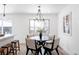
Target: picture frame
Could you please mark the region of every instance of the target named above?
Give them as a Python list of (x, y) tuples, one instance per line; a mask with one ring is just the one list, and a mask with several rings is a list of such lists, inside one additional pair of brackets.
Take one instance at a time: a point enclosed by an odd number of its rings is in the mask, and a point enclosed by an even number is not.
[(65, 34), (72, 35), (72, 12), (68, 13), (70, 14), (66, 14), (63, 18), (63, 31)]

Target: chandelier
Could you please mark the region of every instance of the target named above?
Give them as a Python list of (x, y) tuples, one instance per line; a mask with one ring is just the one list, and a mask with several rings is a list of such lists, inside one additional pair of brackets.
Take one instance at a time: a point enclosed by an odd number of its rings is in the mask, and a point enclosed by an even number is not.
[(42, 21), (40, 20), (44, 21), (45, 20), (42, 15), (41, 13), (41, 9), (40, 8), (42, 7), (38, 6), (38, 10), (37, 17), (34, 19), (36, 20), (40, 21), (38, 20)]
[(4, 9), (3, 12), (3, 17), (5, 17), (5, 8), (6, 4), (3, 4)]

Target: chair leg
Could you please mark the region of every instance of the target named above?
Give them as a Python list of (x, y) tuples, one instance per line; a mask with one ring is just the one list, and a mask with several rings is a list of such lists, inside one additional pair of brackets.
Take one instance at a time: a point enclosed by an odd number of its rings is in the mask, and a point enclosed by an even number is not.
[(47, 53), (47, 50), (45, 50), (44, 55)]
[(1, 54), (2, 55), (3, 55), (2, 51)]
[(13, 55), (15, 55), (15, 51), (13, 47), (12, 51)]
[(36, 50), (35, 55), (39, 55), (39, 50)]
[(15, 54), (17, 55), (17, 50), (15, 50)]
[(9, 54), (8, 50), (8, 46), (7, 49), (7, 56)]
[(42, 56), (42, 52), (40, 47), (39, 49), (36, 50), (35, 55), (39, 55), (39, 51), (40, 52)]
[(56, 48), (56, 51), (59, 56), (58, 48)]
[(18, 40), (18, 48), (20, 52), (20, 44)]
[(30, 51), (33, 53), (33, 50)]
[(49, 52), (47, 52), (47, 55), (49, 55)]
[(26, 56), (28, 54), (29, 50), (27, 47)]
[(39, 51), (42, 56), (42, 52), (40, 47)]
[(50, 55), (52, 55), (51, 51), (48, 51)]

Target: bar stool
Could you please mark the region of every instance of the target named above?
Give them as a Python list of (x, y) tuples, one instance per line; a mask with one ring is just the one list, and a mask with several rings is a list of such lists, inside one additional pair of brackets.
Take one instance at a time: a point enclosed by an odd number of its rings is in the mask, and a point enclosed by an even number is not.
[(10, 52), (14, 54), (12, 55), (17, 54), (17, 51), (16, 42), (11, 42), (11, 47)]
[(6, 48), (7, 50), (6, 56), (7, 55), (9, 55), (11, 46), (11, 43), (9, 43), (3, 46), (2, 47), (2, 48)]
[(19, 40), (15, 40), (11, 42), (12, 46), (11, 47), (11, 51), (14, 53), (12, 54), (17, 54), (17, 50), (21, 51), (20, 50), (20, 47)]
[(4, 48), (0, 48), (0, 53), (1, 55), (5, 55), (4, 50), (6, 49)]
[(15, 40), (11, 42), (16, 44), (16, 48), (20, 51), (20, 47), (19, 40)]

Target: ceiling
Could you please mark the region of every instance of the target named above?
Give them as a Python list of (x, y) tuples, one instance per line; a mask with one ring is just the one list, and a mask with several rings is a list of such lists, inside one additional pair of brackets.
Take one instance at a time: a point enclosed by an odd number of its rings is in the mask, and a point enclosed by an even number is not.
[[(48, 14), (53, 13), (59, 13), (63, 8), (67, 6), (67, 4), (8, 4), (6, 6), (6, 13), (29, 13), (29, 14), (33, 13), (37, 13), (38, 9), (37, 5), (38, 7), (40, 5), (41, 7), (41, 12), (44, 13)], [(0, 4), (0, 13), (3, 13), (3, 9), (4, 9), (2, 4)]]

